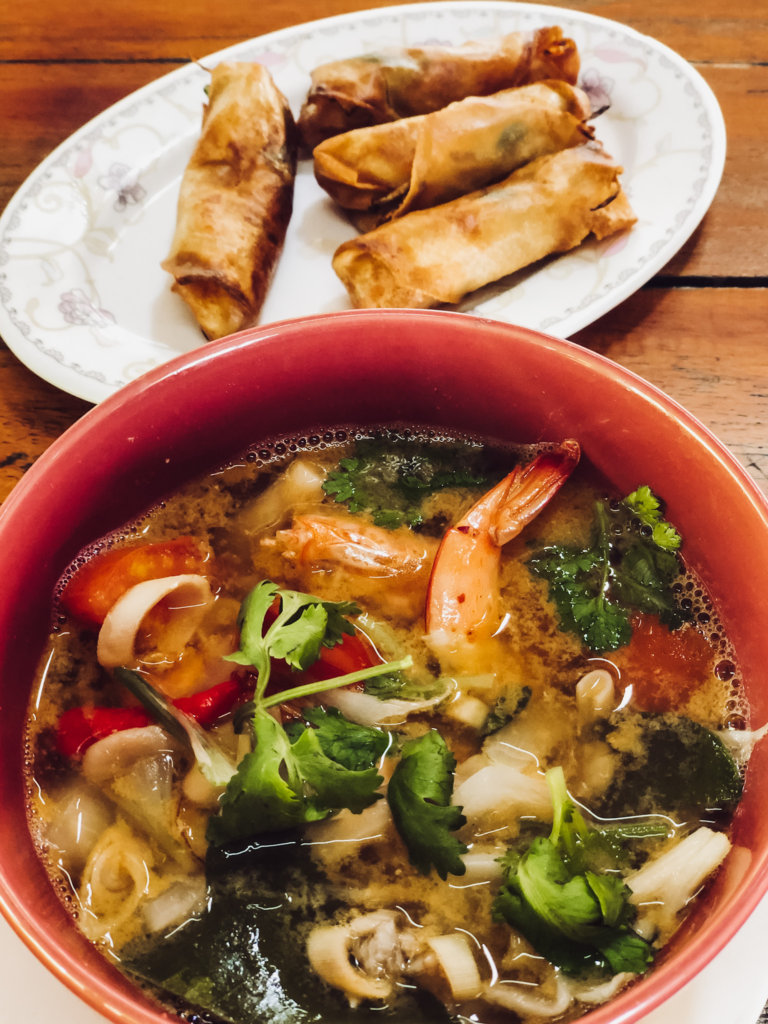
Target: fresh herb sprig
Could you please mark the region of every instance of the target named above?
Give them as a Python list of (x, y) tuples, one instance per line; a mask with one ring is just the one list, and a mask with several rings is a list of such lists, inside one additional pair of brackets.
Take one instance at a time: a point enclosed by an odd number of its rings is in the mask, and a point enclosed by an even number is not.
[(255, 668), (257, 676), (253, 701), (239, 718), (251, 728), (255, 747), (240, 762), (220, 801), (220, 812), (209, 820), (207, 836), (215, 845), (256, 834), (277, 831), (324, 818), (345, 807), (357, 814), (380, 797), (377, 791), (383, 780), (375, 766), (390, 739), (379, 730), (370, 729), (363, 743), (361, 728), (339, 716), (323, 722), (308, 711), (305, 719), (309, 727), (290, 733), (269, 713), (269, 708), (386, 673), (401, 671), (411, 665), (410, 657), (325, 680), (304, 684), (266, 696), (273, 658), (281, 660), (299, 672), (313, 665), (323, 647), (332, 647), (355, 630), (345, 616), (357, 614), (359, 608), (351, 602), (326, 602), (314, 596), (281, 588), (267, 579), (256, 586), (243, 601), (240, 614), (240, 648), (228, 660)]
[(679, 627), (686, 617), (676, 600), (672, 587), (681, 570), (677, 554), (681, 541), (675, 528), (663, 520), (660, 502), (644, 484), (619, 502), (597, 501), (594, 507), (594, 526), (592, 539), (586, 549), (557, 544), (546, 547), (528, 559), (528, 567), (532, 573), (548, 581), (550, 598), (555, 602), (562, 628), (578, 635), (592, 652), (601, 653), (614, 650), (628, 643), (632, 635), (630, 614), (633, 609), (656, 615), (671, 629)]
[(523, 853), (512, 851), (503, 859), (504, 881), (494, 901), (493, 912), (496, 920), (506, 922), (521, 932), (539, 953), (568, 974), (577, 975), (596, 970), (612, 974), (623, 972), (644, 974), (652, 960), (651, 945), (630, 928), (637, 912), (629, 900), (630, 892), (613, 866), (611, 845), (600, 830), (591, 829), (568, 795), (562, 767), (550, 769), (547, 775), (554, 810), (553, 825), (549, 837), (537, 836)]

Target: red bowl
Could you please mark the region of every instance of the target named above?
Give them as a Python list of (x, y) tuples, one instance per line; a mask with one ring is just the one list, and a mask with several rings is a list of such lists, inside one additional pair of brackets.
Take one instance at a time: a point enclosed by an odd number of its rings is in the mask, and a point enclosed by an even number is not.
[[(73, 927), (36, 858), (26, 826), (22, 736), (30, 688), (49, 625), (50, 596), (59, 575), (81, 547), (138, 514), (173, 488), (262, 438), (298, 438), (326, 425), (404, 423), (480, 434), (492, 439), (530, 442), (575, 436), (589, 459), (624, 492), (644, 481), (666, 500), (668, 516), (683, 533), (687, 560), (702, 576), (737, 651), (755, 726), (768, 721), (768, 688), (761, 682), (768, 659), (768, 630), (754, 627), (762, 618), (768, 550), (768, 503), (742, 468), (701, 424), (660, 391), (601, 356), (531, 331), (452, 312), (390, 310), (344, 312), (266, 326), (196, 350), (141, 378), (87, 413), (37, 461), (0, 510), (0, 833), (0, 909), (27, 946), (73, 991), (116, 1023), (151, 1024), (173, 1020), (122, 978)], [(735, 934), (768, 888), (768, 816), (763, 811), (768, 780), (768, 744), (758, 744), (750, 764), (744, 795), (734, 823), (734, 848), (707, 899), (652, 973), (611, 1002), (581, 1018), (591, 1024), (636, 1021), (689, 981)]]

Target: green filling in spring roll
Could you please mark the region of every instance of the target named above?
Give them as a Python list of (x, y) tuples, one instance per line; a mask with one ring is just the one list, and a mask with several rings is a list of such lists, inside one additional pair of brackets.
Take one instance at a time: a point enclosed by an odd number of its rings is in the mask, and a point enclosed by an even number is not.
[(575, 84), (579, 69), (578, 51), (573, 41), (564, 37), (559, 27), (545, 27), (537, 30), (511, 33), (501, 38), (469, 43), (456, 47), (435, 46), (392, 50), (323, 64), (313, 71), (311, 85), (297, 122), (304, 146), (312, 150), (321, 140), (336, 134), (367, 125), (378, 124), (433, 111), (468, 96), (491, 94), (507, 88), (556, 77)]

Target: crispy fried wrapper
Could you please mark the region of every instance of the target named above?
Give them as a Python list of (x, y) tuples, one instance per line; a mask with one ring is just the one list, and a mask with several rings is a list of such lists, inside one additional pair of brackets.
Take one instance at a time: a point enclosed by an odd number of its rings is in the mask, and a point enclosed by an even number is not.
[(189, 305), (207, 339), (216, 339), (256, 323), (283, 243), (292, 210), (298, 136), (289, 106), (265, 67), (252, 63), (221, 63), (212, 70), (208, 104), (204, 109), (201, 135), (183, 177), (178, 204), (176, 228), (169, 256), (162, 265), (175, 279), (172, 287)]
[(560, 28), (553, 26), (531, 31), (510, 33), (500, 39), (472, 42), (456, 47), (427, 47), (392, 50), (324, 64), (313, 70), (311, 86), (297, 122), (304, 146), (311, 150), (323, 139), (352, 129), (431, 112), (467, 96), (488, 95), (507, 88), (550, 78), (560, 78), (575, 85), (579, 69), (578, 49), (572, 40), (564, 38)]
[(429, 307), (456, 303), (469, 293), (552, 254), (564, 252), (576, 247), (590, 234), (600, 239), (631, 226), (637, 220), (618, 180), (621, 169), (597, 144), (592, 143), (540, 157), (520, 168), (502, 182), (430, 209), (415, 211), (342, 244), (334, 255), (333, 266), (357, 308)]
[(313, 155), (316, 180), (339, 205), (349, 210), (369, 212), (370, 218), (354, 218), (358, 226), (370, 227), (411, 210), (434, 206), (503, 179), (520, 166), (540, 156), (590, 141), (594, 132), (585, 122), (592, 112), (588, 97), (582, 90), (561, 80), (548, 80), (482, 97), (469, 97), (432, 113), (356, 130), (329, 138), (315, 148)]

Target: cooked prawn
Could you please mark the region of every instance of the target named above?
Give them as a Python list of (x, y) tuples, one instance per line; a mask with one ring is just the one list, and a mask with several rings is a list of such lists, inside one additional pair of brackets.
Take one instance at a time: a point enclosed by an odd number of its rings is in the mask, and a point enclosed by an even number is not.
[(309, 514), (294, 515), (291, 526), (262, 541), (262, 549), (279, 553), (295, 580), (311, 592), (328, 599), (352, 597), (369, 606), (384, 608), (387, 613), (398, 616), (419, 616), (423, 611), (427, 584), (437, 545), (435, 540), (414, 533), (407, 528), (388, 530), (347, 515)]
[(498, 628), (501, 616), (499, 610), (499, 572), (502, 546), (521, 532), (539, 513), (569, 477), (580, 457), (579, 443), (568, 438), (556, 447), (539, 453), (529, 462), (517, 467), (475, 503), (461, 519), (444, 534), (434, 561), (428, 587), (426, 606), (426, 631), (432, 646), (449, 651), (463, 644), (489, 638)]
[(419, 616), (426, 610), (426, 632), (434, 641), (442, 637), (454, 643), (490, 636), (498, 625), (498, 577), (502, 546), (520, 533), (551, 499), (578, 462), (580, 452), (578, 442), (569, 440), (540, 453), (528, 463), (517, 467), (475, 504), (444, 536), (441, 543), (403, 527), (392, 531), (348, 515), (318, 512), (295, 515), (290, 526), (260, 541), (263, 554), (279, 556), (283, 574), (311, 592), (328, 599), (352, 598), (395, 617)]

